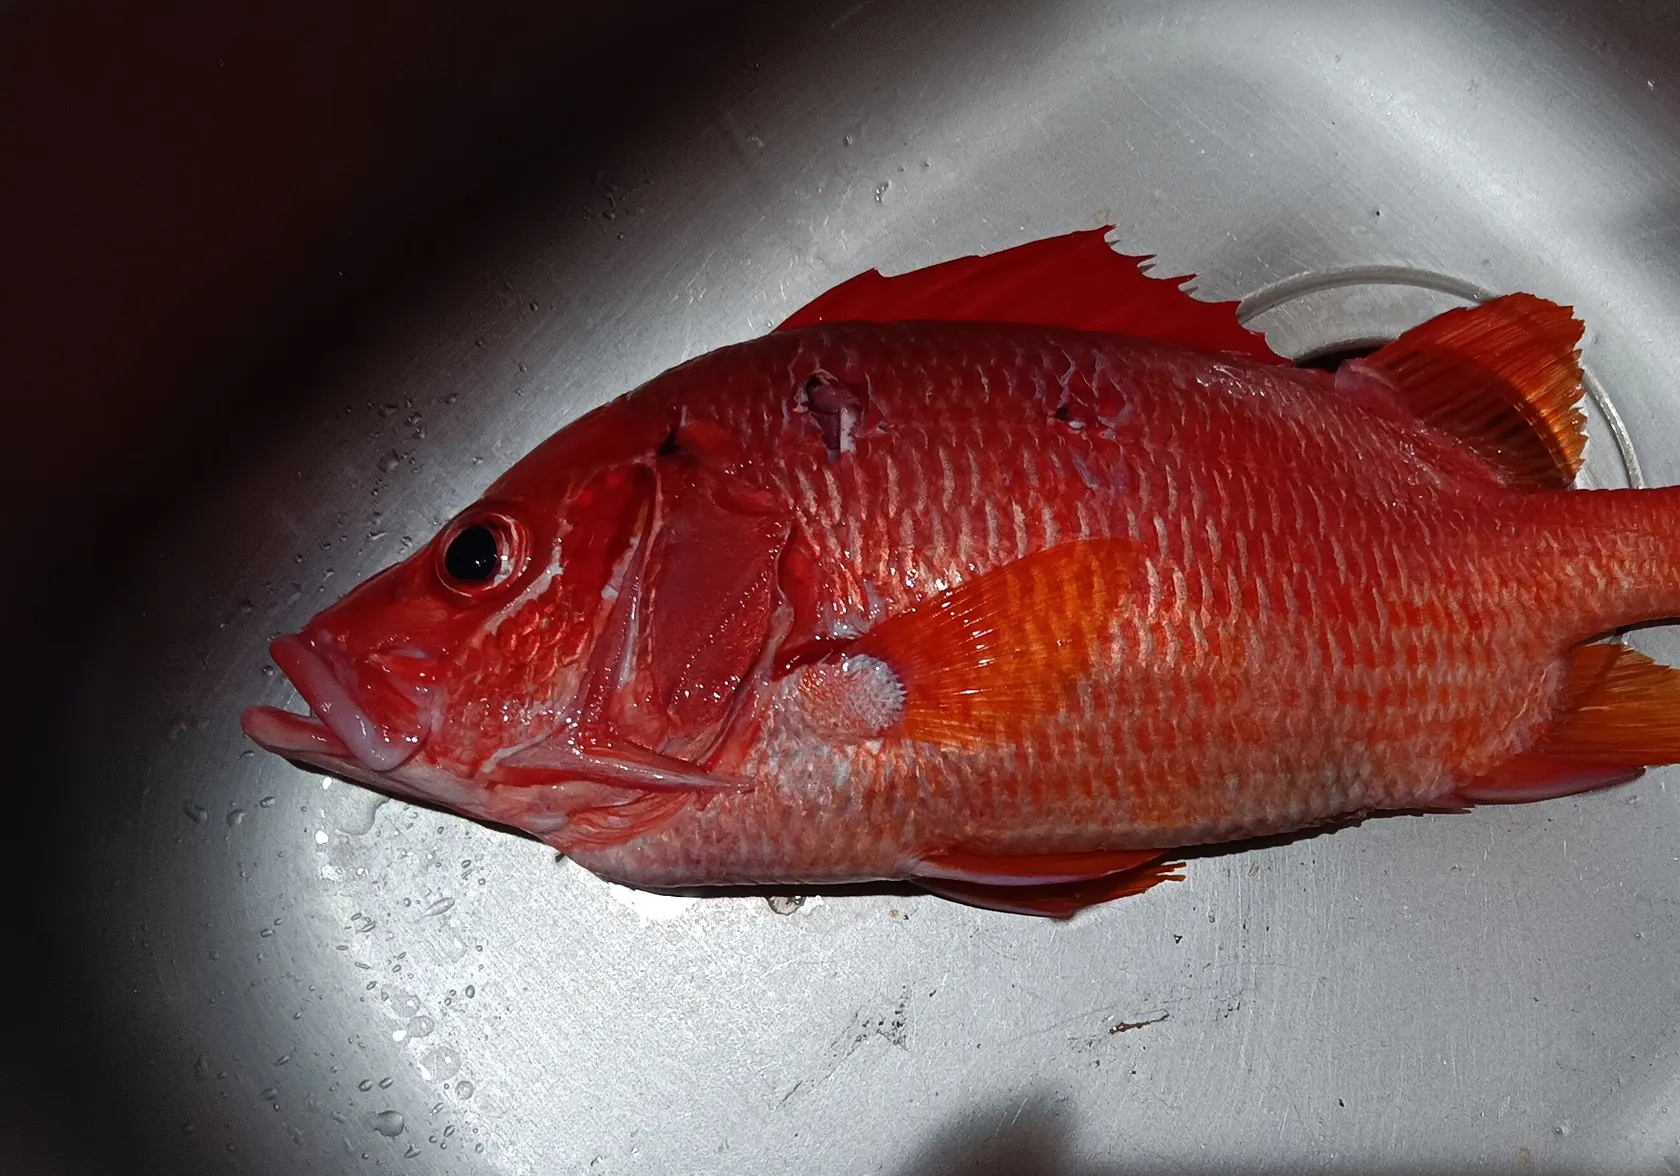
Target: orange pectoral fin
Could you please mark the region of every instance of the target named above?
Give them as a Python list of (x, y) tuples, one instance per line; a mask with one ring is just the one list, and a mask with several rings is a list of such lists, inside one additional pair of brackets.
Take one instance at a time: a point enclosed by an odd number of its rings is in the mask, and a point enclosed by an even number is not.
[(918, 320), (1014, 323), (1102, 332), (1162, 340), (1205, 350), (1238, 353), (1266, 363), (1287, 363), (1268, 347), (1263, 336), (1240, 325), (1235, 303), (1200, 302), (1181, 288), (1191, 277), (1152, 278), (1140, 267), (1150, 259), (1119, 255), (1104, 239), (1112, 226), (1032, 242), (984, 256), (963, 257), (890, 278), (872, 269), (831, 289), (789, 317), (778, 329), (787, 330), (828, 322), (888, 322)]
[(1052, 548), (982, 574), (882, 622), (858, 639), (848, 652), (878, 658), (892, 669), (904, 691), (903, 731), (909, 739), (960, 747), (1014, 741), (1034, 722), (1074, 704), (1080, 684), (1106, 650), (1115, 610), (1134, 582), (1139, 561), (1136, 545), (1124, 539), (1082, 540)]
[(1493, 773), (1458, 790), (1458, 797), (1471, 803), (1511, 803), (1566, 796), (1636, 779), (1645, 767), (1680, 762), (1680, 671), (1661, 665), (1623, 645), (1606, 643), (1579, 646), (1571, 650), (1564, 699), (1555, 724), (1532, 750), (1514, 758)]

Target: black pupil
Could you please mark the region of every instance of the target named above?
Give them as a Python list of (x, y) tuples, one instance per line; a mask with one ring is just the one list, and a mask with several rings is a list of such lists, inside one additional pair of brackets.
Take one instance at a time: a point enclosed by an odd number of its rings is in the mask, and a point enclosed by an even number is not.
[(495, 535), (487, 526), (474, 525), (463, 529), (450, 542), (445, 552), (444, 560), (445, 568), (451, 577), (465, 583), (477, 583), (493, 578), (500, 564)]

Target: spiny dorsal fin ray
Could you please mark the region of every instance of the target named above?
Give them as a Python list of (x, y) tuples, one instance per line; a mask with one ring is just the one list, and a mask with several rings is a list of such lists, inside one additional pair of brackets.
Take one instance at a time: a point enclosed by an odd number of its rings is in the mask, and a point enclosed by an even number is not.
[(1209, 303), (1198, 300), (1181, 288), (1192, 275), (1155, 279), (1139, 268), (1150, 259), (1120, 255), (1104, 240), (1111, 226), (1023, 244), (985, 256), (967, 256), (888, 278), (872, 269), (836, 286), (794, 313), (777, 329), (786, 330), (832, 322), (966, 321), (1025, 324), (1109, 333), (1167, 341), (1203, 350), (1236, 353), (1270, 364), (1287, 363), (1268, 347), (1263, 336), (1243, 327), (1236, 318), (1236, 302)]

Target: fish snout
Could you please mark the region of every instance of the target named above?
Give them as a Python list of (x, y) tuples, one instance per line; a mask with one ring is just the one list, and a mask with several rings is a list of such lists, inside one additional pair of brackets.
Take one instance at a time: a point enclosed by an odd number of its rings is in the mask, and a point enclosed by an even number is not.
[(404, 649), (381, 650), (361, 656), (348, 655), (329, 638), (305, 632), (277, 637), (270, 645), (270, 656), (295, 687), (318, 720), (366, 767), (376, 772), (390, 772), (406, 762), (422, 747), (430, 726), (428, 659), (416, 651)]

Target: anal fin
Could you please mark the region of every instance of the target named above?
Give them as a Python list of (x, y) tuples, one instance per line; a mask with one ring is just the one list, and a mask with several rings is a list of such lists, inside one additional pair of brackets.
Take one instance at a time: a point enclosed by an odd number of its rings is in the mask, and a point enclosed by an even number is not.
[(1162, 851), (1148, 849), (1024, 855), (1007, 855), (955, 850), (925, 854), (916, 861), (915, 875), (917, 879), (936, 879), (991, 886), (1037, 886), (1090, 880), (1137, 868), (1159, 858)]
[(1518, 756), (1489, 775), (1458, 789), (1458, 798), (1471, 803), (1513, 803), (1567, 796), (1636, 779), (1646, 767), (1680, 762), (1680, 673), (1618, 643), (1581, 645), (1570, 651), (1568, 676), (1556, 722), (1532, 750)]
[(916, 884), (931, 893), (966, 904), (996, 911), (1061, 919), (1070, 918), (1082, 909), (1146, 891), (1164, 882), (1182, 880), (1182, 862), (1151, 864), (1101, 877), (1077, 881), (1034, 885), (994, 885), (938, 879), (916, 879)]

